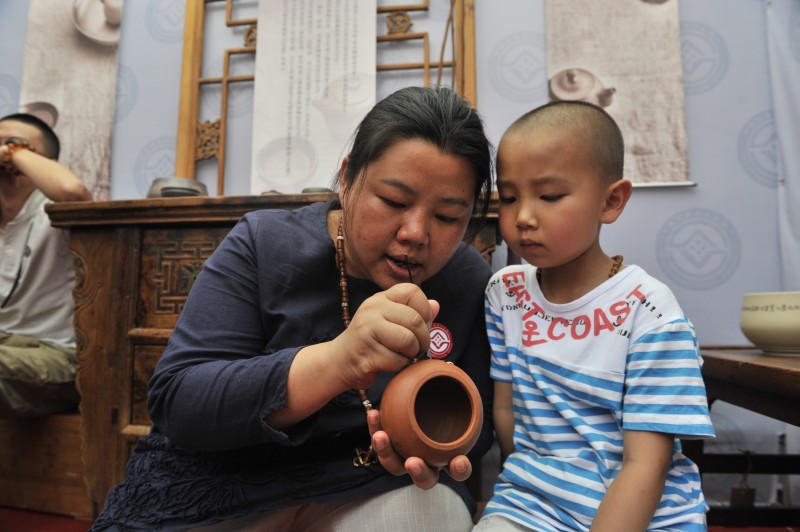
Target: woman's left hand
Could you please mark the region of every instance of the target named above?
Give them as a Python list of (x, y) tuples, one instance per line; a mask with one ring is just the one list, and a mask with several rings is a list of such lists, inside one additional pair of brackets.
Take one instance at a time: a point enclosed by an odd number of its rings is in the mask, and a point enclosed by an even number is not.
[[(371, 410), (367, 416), (369, 429), (372, 439), (372, 447), (381, 463), (386, 470), (395, 475), (409, 474), (415, 485), (422, 489), (431, 489), (438, 483), (439, 469), (430, 468), (420, 457), (410, 457), (405, 459), (394, 451), (389, 436), (385, 431), (381, 430), (379, 410)], [(467, 457), (462, 454), (453, 458), (448, 467), (440, 469), (445, 471), (453, 478), (458, 481), (464, 481), (471, 475), (472, 469), (471, 463)]]

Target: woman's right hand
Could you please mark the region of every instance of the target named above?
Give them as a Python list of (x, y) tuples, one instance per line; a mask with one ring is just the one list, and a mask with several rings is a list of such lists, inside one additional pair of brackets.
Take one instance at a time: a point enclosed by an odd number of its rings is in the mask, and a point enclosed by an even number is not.
[(395, 451), (391, 443), (388, 433), (382, 430), (380, 420), (380, 411), (372, 410), (367, 414), (368, 426), (372, 441), (372, 446), (381, 464), (387, 471), (396, 476), (408, 474), (415, 485), (422, 489), (431, 489), (439, 482), (439, 471), (444, 470), (456, 481), (465, 481), (472, 474), (472, 464), (466, 455), (460, 455), (453, 458), (447, 467), (436, 468), (428, 465), (422, 458), (416, 457), (404, 458)]
[(347, 387), (357, 389), (368, 388), (380, 371), (395, 372), (404, 368), (414, 359), (428, 351), (430, 340), (430, 326), (439, 309), (438, 302), (428, 299), (419, 287), (410, 283), (401, 283), (370, 297), (361, 304), (358, 311), (353, 315), (349, 326), (341, 335), (331, 342), (331, 362)]
[(337, 395), (349, 389), (367, 389), (381, 371), (395, 372), (404, 368), (414, 359), (428, 350), (430, 339), (429, 327), (439, 310), (438, 302), (428, 299), (419, 287), (410, 283), (401, 283), (370, 297), (361, 304), (345, 331), (332, 341), (308, 346), (298, 352), (290, 367), (287, 388), (287, 407), (270, 413), (267, 420), (273, 428), (281, 429), (294, 425), (320, 409)]

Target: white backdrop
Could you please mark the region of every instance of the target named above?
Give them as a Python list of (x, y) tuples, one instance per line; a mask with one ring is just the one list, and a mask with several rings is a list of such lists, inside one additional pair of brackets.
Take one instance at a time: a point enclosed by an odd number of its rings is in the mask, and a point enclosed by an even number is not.
[[(737, 323), (743, 293), (800, 288), (800, 247), (798, 235), (800, 117), (798, 92), (800, 69), (800, 0), (679, 0), (679, 12), (689, 158), (689, 179), (698, 185), (690, 188), (637, 188), (621, 220), (603, 230), (603, 245), (610, 254), (621, 253), (670, 285), (695, 325), (702, 344), (745, 344)], [(154, 177), (173, 174), (174, 165), (184, 6), (184, 0), (140, 0), (125, 3), (112, 151), (112, 199), (143, 198)], [(476, 0), (476, 21), (478, 106), (485, 117), (489, 135), (496, 142), (506, 127), (520, 114), (547, 100), (546, 53), (543, 0)], [(28, 1), (0, 1), (0, 114), (17, 110)], [(720, 450), (777, 450), (778, 435), (788, 431), (797, 450), (797, 430), (720, 403), (713, 411)], [(248, 194), (250, 179), (248, 151), (230, 153), (232, 168), (225, 183), (227, 194)], [(236, 111), (229, 116), (243, 131), (230, 145), (250, 147), (252, 89), (235, 96)], [(771, 496), (774, 478), (758, 490), (761, 501)], [(497, 252), (498, 266), (505, 252)], [(726, 487), (717, 492), (725, 497)]]
[(800, 211), (800, 145), (797, 141), (800, 137), (800, 98), (797, 91), (800, 86), (800, 0), (771, 3), (767, 12), (767, 35), (769, 55), (770, 78), (775, 111), (774, 118), (777, 135), (778, 187), (779, 211), (778, 216), (783, 288), (790, 290), (800, 290)]

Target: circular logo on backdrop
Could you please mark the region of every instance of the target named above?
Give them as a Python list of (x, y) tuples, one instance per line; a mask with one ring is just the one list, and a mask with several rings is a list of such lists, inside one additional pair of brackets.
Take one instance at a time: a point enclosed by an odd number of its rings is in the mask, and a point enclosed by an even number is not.
[(687, 94), (699, 94), (707, 91), (718, 85), (725, 75), (729, 65), (728, 47), (719, 33), (709, 26), (696, 22), (682, 22), (681, 27), (681, 48), (685, 90)]
[(138, 82), (135, 74), (131, 68), (119, 63), (117, 82), (117, 92), (115, 118), (115, 122), (120, 122), (128, 115), (133, 108), (136, 102), (138, 94)]
[(490, 80), (496, 91), (509, 100), (529, 103), (539, 95), (546, 95), (547, 72), (546, 68), (545, 39), (543, 35), (535, 32), (517, 32), (507, 37), (498, 43), (491, 52), (489, 62)]
[(678, 284), (686, 288), (704, 290), (716, 287), (726, 282), (738, 268), (741, 255), (741, 245), (739, 236), (734, 226), (723, 215), (708, 209), (690, 209), (676, 213), (667, 221), (659, 232), (655, 243), (657, 259), (668, 277)]
[(13, 76), (0, 73), (0, 116), (4, 116), (17, 112), (19, 101), (19, 83)]
[(161, 137), (153, 140), (146, 145), (140, 152), (136, 159), (134, 167), (134, 177), (136, 184), (137, 190), (145, 197), (152, 182), (155, 178), (173, 176), (175, 172), (175, 159), (176, 141), (175, 137)]
[(447, 327), (439, 323), (433, 323), (430, 330), (430, 341), (429, 354), (431, 359), (443, 359), (451, 352), (453, 345), (453, 339), (452, 334)]
[(183, 37), (185, 10), (185, 1), (175, 0), (151, 0), (147, 6), (146, 15), (146, 24), (148, 31), (156, 40), (167, 43), (177, 43), (182, 41)]
[(776, 140), (776, 133), (772, 111), (764, 111), (757, 114), (747, 121), (738, 138), (738, 155), (741, 163), (748, 175), (756, 181), (771, 188), (777, 188), (778, 180), (778, 170), (779, 146)]

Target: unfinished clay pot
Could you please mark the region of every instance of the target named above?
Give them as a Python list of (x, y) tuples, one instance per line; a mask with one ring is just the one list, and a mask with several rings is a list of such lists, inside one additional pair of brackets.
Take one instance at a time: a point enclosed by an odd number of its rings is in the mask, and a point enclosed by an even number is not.
[(388, 435), (396, 452), (404, 457), (420, 457), (429, 465), (435, 467), (446, 467), (453, 457), (467, 453), (475, 444), (481, 431), (483, 420), (483, 405), (477, 388), (469, 376), (454, 364), (440, 360), (429, 359), (415, 362), (398, 373), (387, 385), (380, 403), (381, 425)]

